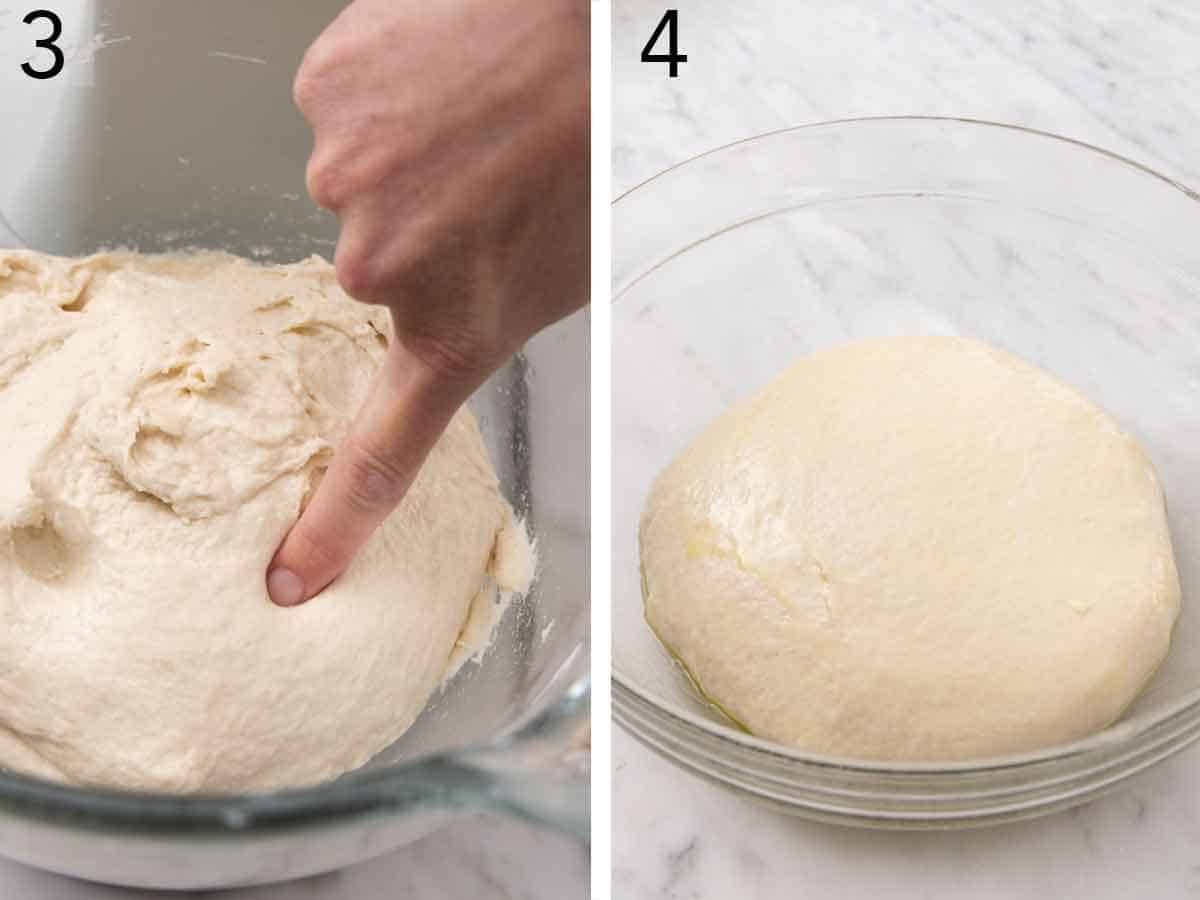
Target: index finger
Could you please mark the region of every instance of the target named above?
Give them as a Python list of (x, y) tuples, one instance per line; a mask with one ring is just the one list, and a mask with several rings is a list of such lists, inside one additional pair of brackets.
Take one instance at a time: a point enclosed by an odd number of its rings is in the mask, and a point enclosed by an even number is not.
[(277, 606), (295, 606), (315, 596), (342, 573), (376, 528), (402, 500), (424, 460), (470, 391), (469, 387), (441, 379), (418, 358), (406, 352), (399, 342), (393, 342), (364, 404), (334, 456), (325, 475), (309, 503), (276, 552), (267, 570), (267, 589)]

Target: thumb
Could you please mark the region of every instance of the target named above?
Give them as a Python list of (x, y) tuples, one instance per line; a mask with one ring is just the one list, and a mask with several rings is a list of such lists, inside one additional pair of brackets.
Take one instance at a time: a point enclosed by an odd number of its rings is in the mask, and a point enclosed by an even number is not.
[(285, 538), (268, 567), (267, 588), (272, 600), (279, 606), (295, 606), (316, 595), (342, 573), (375, 529), (400, 503), (426, 457), (461, 404), (466, 401), (475, 385), (445, 380), (397, 342), (393, 342), (365, 402), (306, 509)]

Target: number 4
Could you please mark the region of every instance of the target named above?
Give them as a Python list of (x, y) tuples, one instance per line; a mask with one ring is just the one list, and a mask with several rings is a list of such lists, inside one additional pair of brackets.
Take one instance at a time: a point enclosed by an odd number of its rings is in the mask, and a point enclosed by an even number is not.
[[(678, 53), (678, 11), (674, 9), (668, 9), (658, 24), (642, 51), (641, 62), (665, 62), (669, 64), (669, 77), (678, 77), (678, 64), (688, 60), (688, 56)], [(653, 48), (665, 29), (668, 33), (668, 54), (653, 53)]]

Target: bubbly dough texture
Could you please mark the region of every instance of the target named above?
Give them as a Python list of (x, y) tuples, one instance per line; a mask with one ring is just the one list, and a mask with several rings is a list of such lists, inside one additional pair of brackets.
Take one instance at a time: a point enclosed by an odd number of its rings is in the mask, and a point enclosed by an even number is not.
[(1040, 369), (975, 340), (939, 337), (872, 339), (811, 356), (711, 426), (657, 478), (644, 509), (640, 537), (647, 620), (712, 701), (757, 735), (812, 752), (875, 760), (948, 761), (1030, 750), (1086, 735), (1114, 721), (1164, 660), (1181, 600), (1160, 487), (1147, 455), (1109, 417)]
[(106, 254), (75, 260), (4, 251), (0, 261), (0, 766), (57, 780), (171, 791), (245, 791), (318, 782), (361, 764), (406, 730), (446, 675), (471, 615), (489, 616), (496, 594), (490, 572), (529, 572), (513, 555), (530, 552), (522, 529), (504, 500), (472, 414), (460, 411), (432, 452), (400, 508), (386, 520), (345, 574), (317, 598), (294, 610), (275, 607), (265, 593), (265, 567), (322, 472), (381, 361), (390, 334), (387, 314), (351, 301), (338, 288), (330, 265), (319, 259), (272, 268), (227, 255), (165, 256)]

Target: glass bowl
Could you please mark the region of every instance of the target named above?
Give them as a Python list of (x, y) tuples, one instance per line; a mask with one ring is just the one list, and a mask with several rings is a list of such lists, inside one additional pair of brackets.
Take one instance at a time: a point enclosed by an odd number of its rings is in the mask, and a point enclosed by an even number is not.
[[(1031, 817), (1084, 802), (1193, 741), (1200, 732), (1200, 353), (1200, 206), (1198, 195), (1137, 163), (1075, 141), (1018, 127), (959, 119), (883, 118), (825, 123), (767, 134), (706, 153), (651, 179), (618, 199), (613, 208), (613, 707), (615, 720), (642, 742), (689, 771), (783, 811), (839, 823), (892, 828), (939, 828)], [(1112, 412), (1152, 455), (1168, 499), (1170, 525), (1184, 589), (1184, 607), (1168, 658), (1143, 695), (1119, 722), (1089, 738), (1027, 754), (953, 764), (886, 764), (803, 753), (738, 732), (702, 701), (643, 621), (636, 537), (640, 512), (652, 478), (709, 422), (807, 353), (866, 336), (916, 333), (974, 335), (1029, 358)]]
[[(507, 612), (489, 654), (457, 675), (402, 738), (357, 772), (312, 788), (241, 796), (196, 797), (89, 790), (0, 773), (0, 854), (40, 867), (98, 881), (151, 887), (207, 888), (283, 880), (329, 870), (380, 854), (473, 812), (487, 810), (532, 819), (585, 836), (588, 828), (588, 475), (587, 428), (588, 319), (581, 312), (537, 336), (471, 399), (506, 494), (529, 523), (539, 547), (539, 576), (531, 593)], [(266, 0), (154, 5), (132, 0), (59, 2), (68, 66), (56, 79), (38, 82), (24, 76), (17, 65), (0, 67), (0, 118), (11, 138), (0, 152), (0, 244), (74, 256), (114, 245), (154, 251), (221, 249), (273, 263), (332, 252), (337, 224), (305, 195), (304, 172), (312, 137), (291, 101), (291, 81), (304, 49), (345, 4), (339, 0)], [(0, 59), (24, 59), (43, 30), (0, 16)]]

